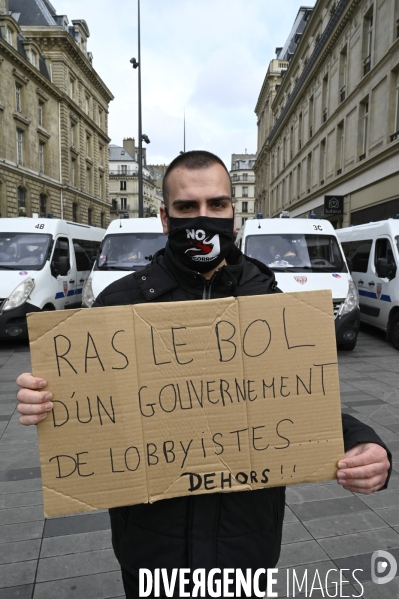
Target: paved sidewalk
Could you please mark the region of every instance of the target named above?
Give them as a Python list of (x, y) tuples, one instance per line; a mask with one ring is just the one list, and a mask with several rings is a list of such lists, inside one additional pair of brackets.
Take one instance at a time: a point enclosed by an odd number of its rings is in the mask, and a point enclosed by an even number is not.
[[(287, 489), (287, 506), (277, 588), (279, 597), (292, 596), (292, 586), (287, 594), (287, 572), (292, 585), (293, 568), (300, 581), (307, 568), (308, 584), (308, 597), (345, 596), (359, 596), (359, 586), (345, 585), (341, 594), (335, 590), (339, 576), (331, 572), (327, 577), (328, 595), (325, 590), (309, 592), (313, 582), (315, 587), (319, 586), (317, 575), (323, 584), (328, 570), (361, 568), (356, 575), (364, 587), (363, 599), (397, 599), (399, 595), (399, 576), (386, 585), (376, 585), (371, 580), (371, 554), (377, 550), (386, 550), (399, 559), (399, 355), (377, 330), (363, 329), (360, 335), (358, 346), (353, 352), (342, 352), (338, 355), (343, 410), (372, 426), (389, 446), (394, 456), (394, 470), (389, 490), (369, 496), (355, 495), (344, 490), (334, 482), (295, 486)], [(109, 599), (123, 597), (121, 577), (111, 546), (108, 513), (101, 512), (44, 520), (43, 516), (38, 448), (35, 427), (21, 427), (15, 409), (16, 375), (30, 369), (28, 345), (5, 345), (0, 348), (0, 599)]]

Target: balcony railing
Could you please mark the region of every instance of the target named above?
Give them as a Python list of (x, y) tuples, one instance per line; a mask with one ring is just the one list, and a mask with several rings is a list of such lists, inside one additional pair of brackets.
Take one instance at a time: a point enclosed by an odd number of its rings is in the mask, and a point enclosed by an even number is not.
[(397, 140), (399, 137), (399, 130), (397, 131), (393, 134), (390, 136), (390, 140), (391, 142)]
[(130, 210), (130, 204), (123, 205), (113, 204), (112, 203), (110, 211), (113, 212), (122, 213), (131, 211)]
[[(109, 174), (110, 176), (119, 177), (138, 177), (138, 172), (134, 170), (120, 171), (122, 170), (109, 170)], [(149, 176), (148, 176), (143, 173), (143, 180), (145, 180), (150, 183), (154, 185), (155, 183), (153, 179)]]
[(254, 183), (255, 181), (255, 175), (248, 174), (246, 178), (244, 178), (244, 175), (238, 175), (234, 174), (231, 176), (232, 182), (232, 183), (243, 182)]
[(365, 75), (370, 71), (371, 65), (371, 54), (363, 60), (363, 74)]

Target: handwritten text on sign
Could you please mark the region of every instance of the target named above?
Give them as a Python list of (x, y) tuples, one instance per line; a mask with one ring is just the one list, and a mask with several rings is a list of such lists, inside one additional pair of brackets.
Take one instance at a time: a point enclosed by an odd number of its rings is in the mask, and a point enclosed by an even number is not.
[(343, 451), (334, 325), (330, 293), (324, 291), (203, 301), (116, 307), (29, 315), (29, 326), (34, 374), (45, 377), (54, 396), (54, 410), (39, 427), (39, 433), (45, 512), (52, 515), (138, 503), (194, 493), (244, 490), (331, 478), (335, 475), (336, 463)]

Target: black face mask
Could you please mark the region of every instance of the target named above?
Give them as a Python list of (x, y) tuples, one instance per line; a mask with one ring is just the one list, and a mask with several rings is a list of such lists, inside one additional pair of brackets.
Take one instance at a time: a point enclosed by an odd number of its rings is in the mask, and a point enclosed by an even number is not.
[(210, 271), (218, 266), (225, 258), (229, 251), (233, 241), (234, 218), (225, 218), (203, 217), (191, 218), (179, 218), (169, 217), (169, 244), (177, 258), (187, 267), (191, 270), (203, 273)]

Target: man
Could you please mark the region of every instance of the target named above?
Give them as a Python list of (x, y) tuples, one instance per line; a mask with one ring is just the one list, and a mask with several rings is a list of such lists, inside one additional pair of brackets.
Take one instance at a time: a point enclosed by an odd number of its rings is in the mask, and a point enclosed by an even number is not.
[[(170, 165), (164, 178), (164, 205), (161, 209), (162, 228), (169, 238), (166, 248), (158, 252), (151, 263), (145, 269), (118, 280), (103, 291), (94, 306), (106, 306), (148, 302), (181, 301), (272, 293), (277, 291), (273, 273), (262, 263), (246, 257), (233, 245), (234, 217), (230, 177), (222, 161), (212, 154), (200, 150), (179, 155)], [(169, 499), (150, 504), (130, 506), (110, 510), (114, 551), (121, 565), (126, 594), (129, 599), (138, 597), (139, 568), (242, 568), (273, 568), (279, 559), (284, 508), (285, 488), (278, 487), (251, 492), (219, 493)], [(348, 415), (343, 415), (343, 424), (346, 454), (339, 465), (338, 482), (347, 490), (369, 494), (385, 485), (390, 467), (385, 447), (374, 431)], [(48, 411), (52, 409), (51, 394), (44, 389), (46, 382), (26, 374), (16, 380), (22, 388), (18, 393), (21, 424), (34, 424), (45, 418)], [(187, 229), (197, 230), (196, 241), (187, 235)]]

